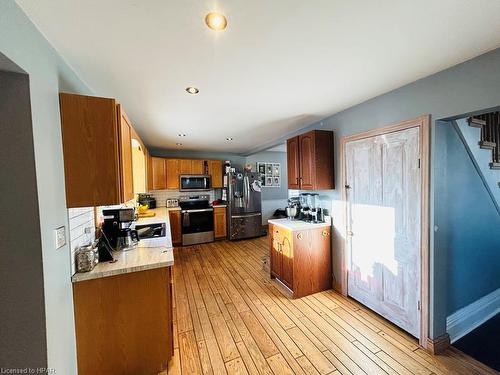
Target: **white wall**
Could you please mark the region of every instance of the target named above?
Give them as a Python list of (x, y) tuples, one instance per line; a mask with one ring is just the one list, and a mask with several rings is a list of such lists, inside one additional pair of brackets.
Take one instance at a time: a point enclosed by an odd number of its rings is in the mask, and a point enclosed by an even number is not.
[(76, 373), (76, 353), (72, 297), (70, 248), (68, 244), (61, 249), (55, 250), (53, 229), (64, 225), (69, 239), (68, 213), (65, 202), (64, 178), (58, 95), (60, 91), (90, 93), (89, 89), (66, 64), (26, 16), (13, 0), (1, 0), (0, 5), (0, 51), (28, 73), (30, 81), (33, 133), (41, 234), (46, 320), (48, 368), (55, 368), (57, 374), (71, 375)]

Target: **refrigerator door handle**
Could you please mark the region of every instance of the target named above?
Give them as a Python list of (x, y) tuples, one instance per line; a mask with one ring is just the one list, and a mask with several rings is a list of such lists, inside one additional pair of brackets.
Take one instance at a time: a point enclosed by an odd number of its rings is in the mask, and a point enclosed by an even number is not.
[(253, 214), (237, 215), (233, 215), (230, 217), (235, 218), (242, 218), (253, 217), (260, 216), (263, 214), (259, 213), (255, 213)]

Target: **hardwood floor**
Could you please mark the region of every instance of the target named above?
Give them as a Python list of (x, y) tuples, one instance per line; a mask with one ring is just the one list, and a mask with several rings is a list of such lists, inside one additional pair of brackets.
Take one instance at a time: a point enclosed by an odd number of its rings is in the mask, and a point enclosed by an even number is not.
[(371, 374), (499, 374), (453, 348), (443, 355), (433, 356), (419, 347), (415, 339), (361, 305), (332, 291), (323, 292), (296, 300), (289, 299), (285, 290), (275, 281), (270, 279), (268, 268), (263, 263), (268, 260), (268, 239), (261, 238), (252, 240), (233, 242), (224, 241), (175, 249), (174, 282), (174, 358), (162, 375), (170, 374)]

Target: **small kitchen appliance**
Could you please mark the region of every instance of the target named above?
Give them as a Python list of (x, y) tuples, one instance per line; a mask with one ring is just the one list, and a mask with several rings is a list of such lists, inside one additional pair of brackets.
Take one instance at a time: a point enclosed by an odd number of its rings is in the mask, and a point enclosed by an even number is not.
[(295, 197), (293, 197), (288, 199), (288, 205), (285, 210), (286, 210), (287, 217), (291, 220), (296, 219), (299, 217), (301, 207), (299, 198)]
[(109, 209), (103, 210), (104, 222), (102, 226), (102, 231), (113, 250), (120, 251), (126, 251), (135, 248), (139, 240), (138, 235), (136, 230), (131, 228), (131, 226), (135, 219), (135, 210), (132, 208), (124, 208), (120, 209)]
[(179, 191), (183, 192), (202, 191), (209, 191), (211, 188), (211, 179), (210, 175), (180, 175), (179, 180)]
[(139, 194), (138, 195), (138, 201), (139, 205), (148, 205), (149, 209), (153, 209), (156, 208), (156, 199), (149, 194), (145, 193), (141, 193)]

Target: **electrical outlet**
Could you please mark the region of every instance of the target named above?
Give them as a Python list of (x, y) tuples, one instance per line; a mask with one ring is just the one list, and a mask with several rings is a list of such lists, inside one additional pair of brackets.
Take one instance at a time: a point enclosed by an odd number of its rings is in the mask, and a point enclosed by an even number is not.
[(62, 226), (58, 228), (57, 227), (54, 231), (55, 237), (55, 245), (56, 249), (58, 249), (62, 247), (66, 244), (66, 239), (65, 226)]

